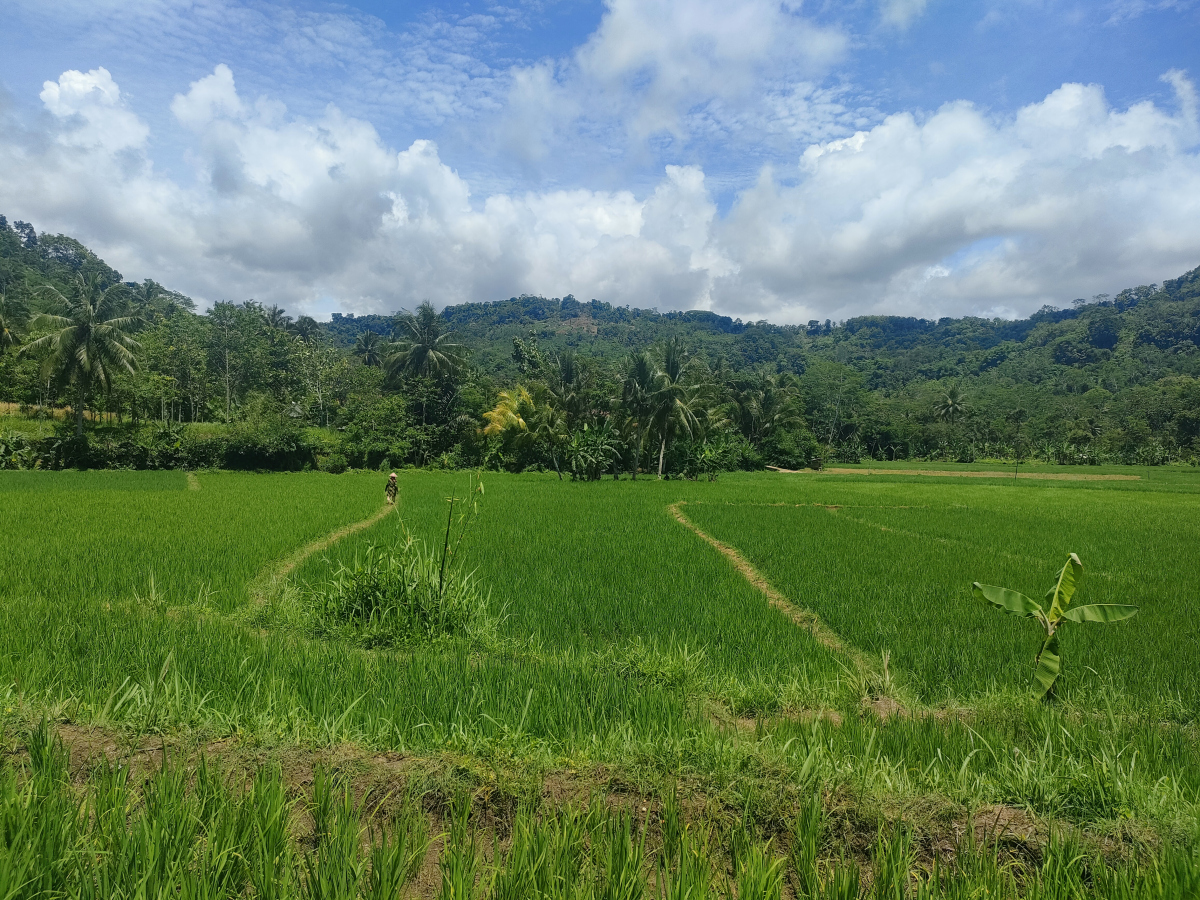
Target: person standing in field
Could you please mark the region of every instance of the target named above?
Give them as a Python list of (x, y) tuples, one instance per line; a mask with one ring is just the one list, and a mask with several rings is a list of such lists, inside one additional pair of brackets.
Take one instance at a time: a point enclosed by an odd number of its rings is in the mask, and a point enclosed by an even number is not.
[(398, 490), (397, 476), (394, 472), (390, 474), (385, 490), (386, 502), (390, 505), (394, 505), (396, 501)]

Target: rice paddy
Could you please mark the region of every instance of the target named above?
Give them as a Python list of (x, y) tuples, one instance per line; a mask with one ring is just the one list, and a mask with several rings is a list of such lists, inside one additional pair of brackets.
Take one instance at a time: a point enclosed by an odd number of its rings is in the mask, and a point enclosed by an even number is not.
[[(465, 473), (403, 473), (398, 511), (380, 516), (383, 480), (372, 474), (1, 473), (0, 724), (10, 752), (0, 777), (0, 897), (133, 892), (137, 882), (195, 896), (681, 897), (882, 896), (1188, 896), (1200, 882), (1200, 625), (1200, 476), (1163, 469), (1135, 482), (918, 477), (898, 469), (881, 475), (734, 475), (713, 483), (662, 481), (571, 483), (540, 475), (486, 475), (482, 509), (464, 537), (457, 565), (484, 593), (488, 627), (396, 644), (352, 640), (344, 630), (315, 627), (314, 599), (371, 547), (396, 548), (410, 534), (437, 555), (446, 533), (447, 497), (467, 491)], [(1040, 597), (1070, 551), (1086, 566), (1082, 602), (1137, 603), (1139, 615), (1115, 626), (1073, 625), (1063, 633), (1064, 687), (1054, 704), (1033, 702), (1028, 689), (1039, 630), (971, 599), (976, 579)], [(19, 855), (28, 836), (69, 807), (78, 811), (38, 866)], [(736, 565), (672, 516), (671, 506), (752, 567), (781, 599), (774, 605)], [(278, 893), (250, 871), (275, 828)], [(171, 815), (188, 820), (187, 841), (151, 849)], [(219, 839), (244, 856), (242, 870), (216, 877)], [(84, 860), (136, 855), (120, 878)], [(101, 825), (100, 809), (120, 808), (121, 833)], [(4, 875), (52, 867), (58, 882)], [(222, 824), (216, 806), (264, 824)], [(985, 812), (1005, 827), (974, 828)], [(148, 858), (176, 861), (147, 874)]]

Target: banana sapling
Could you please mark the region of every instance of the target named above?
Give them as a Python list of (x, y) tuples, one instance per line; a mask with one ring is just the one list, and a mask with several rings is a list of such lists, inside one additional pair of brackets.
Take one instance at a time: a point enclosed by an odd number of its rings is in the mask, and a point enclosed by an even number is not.
[(1035, 698), (1042, 699), (1051, 696), (1061, 670), (1058, 630), (1064, 621), (1114, 623), (1131, 617), (1139, 611), (1137, 606), (1118, 604), (1092, 604), (1068, 608), (1082, 580), (1083, 566), (1076, 553), (1071, 553), (1066, 563), (1058, 574), (1055, 585), (1044, 596), (1045, 607), (1022, 594), (1002, 587), (973, 583), (973, 594), (1012, 615), (1025, 618), (1035, 617), (1045, 630), (1045, 638), (1035, 661)]

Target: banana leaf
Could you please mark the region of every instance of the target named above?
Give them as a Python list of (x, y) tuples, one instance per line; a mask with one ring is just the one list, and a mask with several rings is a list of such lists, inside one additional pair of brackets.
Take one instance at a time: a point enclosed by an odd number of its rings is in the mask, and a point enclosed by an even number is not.
[(1087, 622), (1113, 623), (1127, 619), (1138, 613), (1138, 607), (1130, 605), (1114, 604), (1092, 604), (1073, 608), (1063, 613), (1062, 619), (1078, 623)]
[(985, 585), (975, 582), (973, 586), (973, 593), (975, 597), (986, 601), (1000, 608), (1013, 615), (1021, 617), (1032, 617), (1043, 611), (1042, 607), (1034, 601), (1021, 593), (993, 585)]
[(1057, 622), (1069, 605), (1073, 596), (1077, 589), (1083, 575), (1083, 567), (1079, 558), (1075, 553), (1071, 553), (1066, 563), (1060, 571), (1054, 591), (1054, 596), (1048, 616), (1051, 622)]
[(1037, 665), (1034, 676), (1035, 686), (1034, 694), (1036, 699), (1046, 698), (1052, 691), (1061, 671), (1061, 659), (1059, 653), (1058, 635), (1054, 634), (1046, 639), (1038, 656)]

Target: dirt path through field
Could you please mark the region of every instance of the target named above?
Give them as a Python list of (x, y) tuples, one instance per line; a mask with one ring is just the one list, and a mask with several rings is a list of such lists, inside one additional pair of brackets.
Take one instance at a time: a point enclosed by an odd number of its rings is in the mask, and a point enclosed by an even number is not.
[(346, 525), (304, 545), (285, 557), (269, 564), (254, 579), (247, 588), (252, 604), (259, 606), (264, 605), (275, 593), (281, 585), (294, 570), (312, 555), (326, 549), (338, 541), (378, 523), (390, 513), (396, 511), (396, 506), (386, 505), (366, 519)]
[(796, 624), (810, 633), (824, 646), (834, 652), (848, 657), (861, 672), (873, 669), (872, 661), (858, 649), (844, 642), (837, 633), (824, 624), (816, 613), (793, 603), (781, 593), (735, 548), (723, 543), (701, 529), (686, 516), (681, 508), (688, 501), (680, 501), (668, 506), (668, 510), (677, 521), (704, 540), (731, 562), (743, 577), (766, 597), (771, 605), (785, 614)]
[(1002, 471), (968, 471), (909, 469), (904, 470), (892, 469), (871, 469), (825, 468), (821, 470), (789, 470), (767, 465), (768, 470), (786, 474), (877, 475), (914, 475), (938, 477), (1001, 478), (1013, 478), (1041, 480), (1090, 481), (1142, 480), (1140, 475), (1068, 473), (1050, 473), (1028, 472), (1015, 474)]

